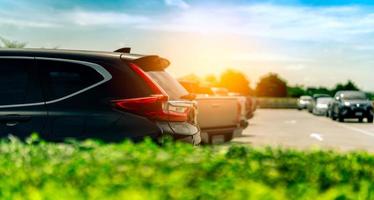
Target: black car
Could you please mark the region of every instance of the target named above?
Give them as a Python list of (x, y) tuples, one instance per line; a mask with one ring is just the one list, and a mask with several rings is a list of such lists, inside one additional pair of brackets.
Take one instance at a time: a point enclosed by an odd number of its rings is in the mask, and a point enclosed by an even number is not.
[[(119, 52), (97, 52), (62, 50), (20, 49), (8, 50), (0, 50), (0, 133), (2, 137), (12, 134), (22, 139), (28, 137), (33, 132), (38, 133), (43, 139), (53, 141), (62, 141), (68, 138), (73, 138), (78, 140), (90, 138), (113, 142), (129, 139), (136, 141), (140, 141), (147, 137), (157, 140), (166, 135), (195, 144), (200, 143), (200, 135), (198, 127), (190, 122), (190, 113), (193, 109), (190, 104), (179, 104), (175, 106), (180, 109), (175, 109), (169, 97), (161, 87), (148, 75), (141, 68), (157, 65), (165, 67), (170, 63), (166, 60), (157, 56), (145, 56)], [(176, 128), (182, 126), (183, 130)]]
[(369, 123), (373, 123), (373, 106), (371, 100), (370, 102), (365, 93), (360, 91), (340, 91), (336, 93), (333, 101), (329, 104), (329, 116), (334, 120), (338, 119), (341, 122), (348, 118), (358, 119), (361, 123), (365, 117)]

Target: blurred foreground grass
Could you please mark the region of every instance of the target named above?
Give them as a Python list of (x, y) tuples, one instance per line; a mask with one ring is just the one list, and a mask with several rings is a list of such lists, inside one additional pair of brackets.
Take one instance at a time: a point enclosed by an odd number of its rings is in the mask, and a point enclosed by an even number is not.
[(148, 141), (138, 144), (127, 142), (119, 144), (102, 144), (90, 141), (80, 143), (58, 144), (39, 142), (35, 144), (31, 141), (23, 144), (14, 138), (6, 141), (2, 140), (0, 147), (0, 199), (143, 199), (340, 199), (374, 199), (374, 156), (364, 152), (360, 152), (344, 154), (314, 150), (305, 152), (293, 150), (271, 149), (255, 149), (248, 147), (234, 146), (226, 150), (218, 146), (214, 147), (193, 147), (187, 144), (169, 143), (161, 147)]

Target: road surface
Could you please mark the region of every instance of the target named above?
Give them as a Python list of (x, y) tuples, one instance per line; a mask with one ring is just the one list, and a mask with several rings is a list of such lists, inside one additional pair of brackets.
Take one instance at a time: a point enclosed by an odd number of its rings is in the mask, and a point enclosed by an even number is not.
[(364, 150), (374, 152), (374, 123), (359, 123), (353, 119), (343, 123), (337, 122), (325, 117), (317, 117), (305, 111), (268, 109), (258, 109), (254, 118), (250, 120), (250, 126), (241, 133), (236, 134), (236, 138), (231, 143), (250, 144), (255, 146), (290, 147), (304, 149), (314, 148), (331, 149), (344, 151), (357, 150)]

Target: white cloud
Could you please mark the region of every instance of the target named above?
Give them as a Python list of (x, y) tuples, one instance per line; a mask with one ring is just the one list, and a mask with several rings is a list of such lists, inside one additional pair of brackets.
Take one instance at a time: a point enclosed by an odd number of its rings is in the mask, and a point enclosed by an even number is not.
[(175, 6), (179, 8), (185, 9), (190, 8), (190, 5), (188, 4), (183, 0), (165, 0), (165, 4), (169, 6)]
[(0, 26), (3, 25), (13, 26), (25, 28), (31, 27), (38, 28), (52, 28), (59, 27), (59, 25), (54, 23), (46, 22), (42, 22), (34, 20), (15, 19), (10, 18), (0, 18)]
[(267, 54), (251, 53), (236, 53), (238, 54), (234, 54), (231, 57), (233, 61), (238, 61), (257, 62), (303, 62), (310, 62), (313, 61), (307, 58), (293, 57), (289, 55), (285, 55), (266, 53)]
[(174, 31), (190, 32), (209, 33), (222, 33), (246, 35), (256, 37), (260, 37), (291, 40), (320, 41), (346, 41), (356, 37), (359, 35), (374, 34), (374, 12), (366, 8), (355, 6), (315, 7), (291, 6), (284, 6), (269, 4), (258, 4), (256, 5), (211, 7), (207, 8), (203, 7), (195, 7), (183, 12), (176, 12), (171, 15), (162, 16), (154, 19), (153, 24), (144, 24), (140, 26), (141, 28)]
[(78, 25), (87, 26), (108, 25), (140, 24), (149, 22), (148, 18), (144, 16), (130, 15), (125, 13), (111, 12), (96, 12), (78, 11), (74, 11), (72, 12), (66, 14), (66, 15), (70, 22), (71, 22)]
[(293, 71), (299, 71), (303, 70), (307, 68), (305, 65), (301, 64), (296, 64), (298, 65), (290, 65), (285, 67), (286, 70)]

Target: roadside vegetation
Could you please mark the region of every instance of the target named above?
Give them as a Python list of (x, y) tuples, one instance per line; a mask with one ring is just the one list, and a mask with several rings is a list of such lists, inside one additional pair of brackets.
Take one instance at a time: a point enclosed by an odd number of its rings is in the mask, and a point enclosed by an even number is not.
[(116, 144), (103, 144), (91, 141), (60, 144), (41, 142), (35, 137), (24, 143), (12, 138), (2, 141), (0, 147), (0, 199), (163, 199), (343, 199), (374, 199), (374, 156), (364, 152), (357, 152), (344, 154), (330, 151), (321, 151), (317, 150), (303, 151), (267, 148), (257, 149), (249, 147), (237, 146), (194, 147), (190, 145), (178, 143), (170, 143), (160, 146), (149, 141), (138, 144), (127, 142)]

